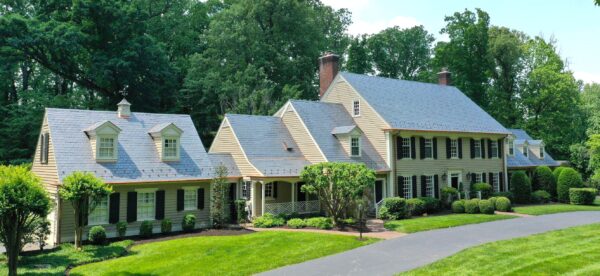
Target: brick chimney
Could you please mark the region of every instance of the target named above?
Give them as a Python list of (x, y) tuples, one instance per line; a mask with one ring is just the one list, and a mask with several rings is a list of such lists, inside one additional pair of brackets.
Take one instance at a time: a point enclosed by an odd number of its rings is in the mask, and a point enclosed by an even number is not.
[(319, 70), (320, 86), (320, 90), (319, 97), (321, 98), (328, 88), (337, 74), (339, 69), (339, 56), (335, 54), (330, 52), (326, 52), (323, 56), (319, 58)]
[(119, 118), (127, 119), (130, 117), (131, 113), (130, 108), (131, 104), (125, 99), (124, 99), (116, 105), (118, 106), (117, 114)]
[(451, 74), (448, 70), (448, 69), (444, 67), (441, 72), (438, 73), (438, 83), (441, 85), (451, 85)]

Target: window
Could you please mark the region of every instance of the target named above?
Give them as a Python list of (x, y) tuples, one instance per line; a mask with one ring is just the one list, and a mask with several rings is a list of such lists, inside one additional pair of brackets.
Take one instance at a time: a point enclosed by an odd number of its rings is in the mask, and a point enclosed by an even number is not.
[(413, 197), (412, 184), (412, 177), (408, 176), (403, 176), (403, 184), (404, 182), (403, 189), (403, 194), (404, 198), (411, 198)]
[(544, 154), (545, 150), (544, 146), (540, 146), (540, 154), (539, 152), (540, 159), (543, 159), (544, 158)]
[(432, 139), (424, 139), (425, 158), (433, 158), (433, 143)]
[(450, 148), (451, 158), (457, 158), (459, 157), (458, 150), (458, 140), (456, 139), (451, 139), (450, 142)]
[(499, 177), (499, 173), (492, 173), (492, 177), (491, 181), (492, 183), (493, 189), (495, 192), (499, 192), (500, 191), (499, 187), (500, 189)]
[(242, 183), (242, 193), (241, 191), (242, 198), (249, 199), (250, 199), (251, 186), (251, 182), (249, 181), (244, 181), (246, 182)]
[(508, 145), (509, 155), (513, 156), (514, 154), (514, 141), (512, 140), (508, 140)]
[(269, 184), (265, 184), (265, 197), (267, 197), (272, 198), (273, 196), (273, 183), (267, 183)]
[(188, 188), (184, 189), (184, 210), (196, 210), (198, 205), (197, 192), (197, 188), (195, 187), (193, 188)]
[(109, 201), (107, 196), (99, 201), (94, 209), (88, 215), (88, 224), (91, 225), (97, 225), (108, 224), (109, 216)]
[(356, 100), (354, 101), (353, 102), (353, 116), (360, 116), (360, 101)]
[(528, 147), (527, 145), (523, 145), (523, 155), (526, 157), (528, 157)]
[(475, 158), (481, 158), (482, 156), (481, 146), (481, 141), (479, 140), (474, 140), (474, 154)]
[(165, 139), (164, 140), (163, 155), (165, 158), (172, 159), (176, 159), (178, 156), (178, 139), (167, 138)]
[(154, 220), (155, 218), (155, 192), (154, 191), (150, 192), (138, 192), (137, 197), (137, 221)]
[(482, 181), (482, 173), (475, 173), (475, 183), (481, 183)]
[(40, 152), (40, 163), (43, 164), (48, 164), (49, 144), (49, 133), (45, 133), (41, 135)]
[(360, 137), (351, 137), (351, 156), (356, 157), (356, 156), (360, 156)]
[(491, 141), (491, 154), (492, 158), (497, 158), (498, 156), (498, 142), (496, 141)]
[(411, 138), (402, 138), (402, 158), (409, 158), (413, 157), (411, 155)]
[(111, 159), (116, 158), (115, 153), (115, 138), (111, 137), (100, 137), (99, 140), (98, 157), (101, 159)]
[(434, 197), (434, 177), (432, 176), (425, 176), (425, 183), (421, 183), (424, 185), (425, 185), (426, 196), (429, 197)]

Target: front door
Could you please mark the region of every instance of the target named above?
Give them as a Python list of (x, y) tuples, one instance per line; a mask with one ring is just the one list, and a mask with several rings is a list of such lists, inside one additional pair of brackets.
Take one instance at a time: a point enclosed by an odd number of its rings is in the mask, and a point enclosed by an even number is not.
[(375, 185), (375, 203), (376, 203), (380, 202), (383, 198), (383, 180), (376, 180)]
[(460, 179), (460, 175), (458, 174), (453, 173), (452, 175), (451, 173), (451, 187), (458, 189), (459, 187)]

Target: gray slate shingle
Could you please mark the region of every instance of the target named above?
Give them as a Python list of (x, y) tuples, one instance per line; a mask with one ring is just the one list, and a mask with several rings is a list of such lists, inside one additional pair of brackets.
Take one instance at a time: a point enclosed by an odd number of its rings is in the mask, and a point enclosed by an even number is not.
[(519, 129), (509, 129), (515, 137), (515, 148), (513, 156), (507, 156), (507, 166), (509, 169), (513, 169), (529, 167), (542, 166), (559, 166), (560, 164), (556, 161), (546, 152), (543, 159), (538, 158), (529, 148), (527, 157), (516, 147), (522, 147), (525, 141), (531, 145), (538, 145), (542, 143), (542, 140), (535, 140), (530, 136), (529, 136), (525, 130)]

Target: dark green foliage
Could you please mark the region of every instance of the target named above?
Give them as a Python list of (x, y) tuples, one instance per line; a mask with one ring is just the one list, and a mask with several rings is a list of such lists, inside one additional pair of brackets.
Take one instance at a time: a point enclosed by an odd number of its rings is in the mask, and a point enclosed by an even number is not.
[(253, 221), (253, 226), (259, 228), (266, 228), (277, 227), (285, 225), (285, 220), (284, 218), (280, 216), (276, 216), (270, 213), (265, 213), (263, 216), (255, 218)]
[(550, 193), (544, 190), (537, 190), (532, 193), (532, 202), (535, 203), (547, 203), (550, 201), (551, 197)]
[(515, 202), (520, 204), (529, 203), (531, 199), (531, 191), (532, 193), (531, 183), (529, 177), (522, 171), (517, 171), (512, 174), (511, 181), (511, 191), (513, 195)]
[(444, 208), (448, 208), (452, 202), (458, 198), (458, 190), (452, 187), (445, 186), (441, 188), (441, 197), (440, 201)]
[(564, 168), (560, 174), (557, 184), (557, 193), (559, 202), (568, 203), (569, 201), (569, 188), (583, 188), (583, 182), (581, 176), (578, 172), (571, 168)]
[(333, 222), (331, 218), (323, 217), (315, 217), (311, 218), (307, 218), (305, 221), (306, 226), (321, 229), (332, 229), (333, 227)]
[(593, 188), (570, 188), (569, 191), (570, 203), (576, 205), (593, 205), (595, 199), (598, 194), (598, 190)]
[(237, 223), (243, 223), (247, 221), (248, 217), (248, 213), (246, 209), (246, 201), (242, 199), (243, 200), (235, 200), (234, 202), (236, 210), (237, 216)]
[(495, 208), (491, 201), (484, 199), (479, 201), (479, 209), (482, 214), (494, 214)]
[(182, 222), (182, 230), (185, 232), (190, 232), (194, 231), (196, 222), (196, 216), (193, 214), (187, 214), (183, 217)]
[(410, 216), (421, 216), (424, 212), (425, 214), (426, 208), (425, 201), (419, 198), (413, 198), (406, 200), (406, 205)]
[(466, 200), (464, 205), (465, 209), (465, 213), (471, 214), (475, 214), (480, 212), (479, 207), (479, 199), (469, 199), (471, 200)]
[(506, 197), (499, 197), (496, 199), (495, 206), (496, 210), (499, 211), (505, 212), (509, 212), (512, 210), (511, 201)]
[(513, 193), (511, 192), (496, 192), (491, 195), (494, 197), (505, 197), (511, 200), (514, 200)]
[(128, 224), (125, 222), (118, 222), (116, 225), (117, 234), (119, 238), (121, 238), (125, 237), (127, 229)]
[(540, 166), (535, 169), (532, 184), (532, 190), (544, 190), (548, 192), (552, 196), (556, 196), (556, 179), (553, 174), (551, 169), (546, 166)]
[(161, 221), (161, 233), (163, 234), (167, 234), (171, 232), (172, 230), (172, 224), (171, 220), (167, 219), (165, 219)]
[(431, 197), (419, 197), (424, 203), (425, 204), (425, 208), (424, 212), (430, 214), (436, 213), (437, 212), (441, 210), (441, 202), (439, 199)]
[(492, 197), (488, 198), (488, 199), (492, 205), (493, 206), (495, 206), (495, 204), (497, 197)]
[(105, 243), (106, 241), (106, 232), (103, 226), (94, 226), (90, 228), (88, 235), (88, 239), (92, 244), (96, 245), (100, 245)]
[(476, 192), (481, 192), (481, 195), (482, 199), (486, 199), (490, 197), (492, 194), (493, 188), (490, 184), (486, 183), (476, 183), (473, 185), (473, 189), (476, 194), (478, 193)]
[(144, 238), (148, 238), (152, 237), (153, 231), (153, 225), (152, 221), (143, 221), (140, 226), (139, 233), (140, 237)]
[(211, 182), (210, 187), (210, 218), (212, 222), (214, 228), (218, 229), (223, 228), (228, 221), (229, 206), (228, 205), (229, 202), (228, 197), (230, 183), (227, 179), (228, 172), (228, 168), (222, 165), (215, 168), (215, 175)]
[(558, 182), (558, 179), (560, 175), (564, 169), (569, 168), (567, 167), (557, 167), (552, 171), (554, 172), (552, 172), (557, 182)]
[(344, 67), (345, 71), (359, 74), (363, 74), (370, 73), (373, 71), (371, 58), (369, 52), (367, 45), (368, 37), (367, 35), (361, 35), (363, 36), (358, 36), (352, 39), (349, 45), (347, 53), (348, 57), (346, 63)]
[(458, 201), (454, 201), (451, 206), (453, 214), (454, 213), (465, 213), (465, 200), (456, 200)]
[(381, 219), (388, 220), (394, 220), (406, 218), (410, 215), (408, 208), (406, 199), (398, 197), (391, 198), (385, 198), (383, 202), (382, 206), (379, 211), (379, 215)]
[(303, 228), (306, 226), (305, 220), (298, 218), (294, 218), (287, 221), (287, 225), (288, 227), (296, 229)]

